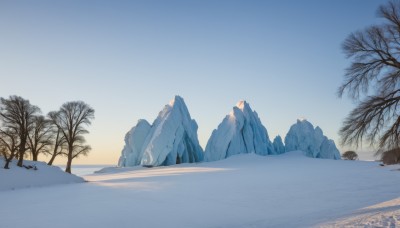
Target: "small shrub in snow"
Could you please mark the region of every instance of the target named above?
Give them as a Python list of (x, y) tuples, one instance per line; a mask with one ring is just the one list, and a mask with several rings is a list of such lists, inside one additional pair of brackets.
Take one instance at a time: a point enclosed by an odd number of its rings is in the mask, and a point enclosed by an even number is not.
[(346, 151), (346, 152), (342, 154), (342, 158), (345, 160), (358, 160), (358, 154), (356, 152), (352, 151)]
[(396, 149), (389, 150), (382, 153), (381, 156), (381, 160), (384, 164), (389, 165), (396, 164), (400, 163), (400, 148), (396, 148)]

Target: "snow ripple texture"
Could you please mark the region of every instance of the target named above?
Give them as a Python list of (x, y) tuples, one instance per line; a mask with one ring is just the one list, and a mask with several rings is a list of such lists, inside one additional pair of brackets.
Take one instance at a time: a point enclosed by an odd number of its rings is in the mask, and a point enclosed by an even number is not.
[(151, 126), (146, 120), (139, 120), (136, 126), (131, 129), (125, 136), (125, 145), (122, 151), (118, 166), (128, 167), (137, 165), (150, 166), (171, 165), (181, 163), (188, 163), (199, 162), (203, 160), (203, 151), (199, 143), (197, 133), (198, 126), (196, 122), (191, 118), (183, 98), (176, 96), (159, 114)]

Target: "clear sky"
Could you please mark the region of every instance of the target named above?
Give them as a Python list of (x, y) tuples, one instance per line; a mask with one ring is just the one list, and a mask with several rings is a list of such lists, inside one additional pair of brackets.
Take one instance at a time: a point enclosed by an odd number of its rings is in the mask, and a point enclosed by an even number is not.
[(184, 98), (192, 117), (199, 125), (199, 141), (204, 148), (212, 131), (231, 110), (238, 100), (245, 99), (258, 113), (272, 140), (278, 133), (284, 137), (297, 118), (305, 118), (315, 125), (319, 125), (327, 136), (338, 142), (338, 132), (342, 121), (354, 105), (347, 97), (339, 99), (335, 92), (342, 81), (345, 68), (349, 62), (342, 53), (340, 45), (349, 33), (380, 21), (376, 17), (376, 8), (385, 1), (344, 0), (338, 1), (318, 0), (290, 1), (286, 0), (242, 1), (228, 0), (176, 1), (172, 0), (108, 1), (40, 1), (0, 0), (0, 96), (19, 95), (39, 106), (44, 113), (58, 109), (65, 101), (82, 100), (94, 107), (96, 117), (86, 138), (93, 149), (88, 157), (75, 160), (74, 164), (116, 164), (122, 148), (125, 133), (142, 118), (152, 122), (163, 107), (177, 94)]

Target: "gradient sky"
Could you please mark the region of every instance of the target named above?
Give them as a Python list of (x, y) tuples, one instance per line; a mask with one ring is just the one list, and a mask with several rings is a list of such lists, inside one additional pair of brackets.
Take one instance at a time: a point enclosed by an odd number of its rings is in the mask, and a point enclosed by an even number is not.
[(219, 0), (215, 1), (147, 1), (39, 1), (0, 0), (0, 96), (19, 95), (39, 106), (44, 113), (58, 109), (65, 101), (82, 100), (94, 107), (96, 117), (86, 138), (93, 149), (88, 157), (75, 160), (74, 164), (116, 164), (122, 148), (125, 133), (142, 118), (152, 122), (163, 107), (177, 94), (184, 98), (192, 117), (199, 125), (199, 141), (204, 148), (211, 133), (239, 100), (244, 99), (257, 111), (272, 140), (278, 133), (284, 137), (297, 118), (304, 118), (321, 127), (326, 135), (338, 142), (338, 132), (342, 121), (354, 105), (347, 97), (339, 99), (335, 93), (343, 78), (344, 70), (349, 63), (341, 51), (340, 45), (349, 33), (380, 21), (376, 17), (376, 8), (385, 1), (344, 0), (338, 1), (319, 0), (289, 1), (280, 0), (250, 1)]

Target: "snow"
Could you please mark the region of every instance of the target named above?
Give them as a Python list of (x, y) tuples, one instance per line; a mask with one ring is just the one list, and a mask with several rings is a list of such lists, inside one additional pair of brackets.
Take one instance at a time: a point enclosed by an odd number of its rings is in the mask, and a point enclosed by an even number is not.
[(203, 151), (198, 141), (197, 132), (198, 127), (196, 122), (191, 118), (183, 98), (176, 96), (159, 114), (151, 126), (146, 120), (139, 120), (136, 126), (131, 129), (126, 135), (125, 140), (125, 145), (119, 160), (119, 166), (126, 167), (140, 165), (149, 166), (172, 165), (178, 163), (189, 163), (198, 162), (203, 160)]
[(337, 221), (333, 221), (323, 224), (317, 225), (322, 228), (329, 227), (367, 227), (371, 228), (378, 227), (400, 227), (400, 197), (395, 199), (391, 200), (361, 209), (354, 212), (344, 218), (338, 219)]
[(338, 227), (342, 225), (367, 227), (382, 223), (382, 227), (388, 227), (392, 224), (399, 226), (400, 166), (381, 166), (376, 162), (315, 159), (304, 156), (301, 150), (278, 155), (262, 156), (254, 154), (241, 154), (214, 162), (196, 163), (148, 168), (140, 167), (126, 167), (106, 168), (96, 174), (85, 176), (88, 183), (80, 184), (58, 185), (41, 188), (22, 189), (13, 191), (1, 191), (0, 201), (4, 206), (0, 207), (1, 221), (0, 226), (9, 228), (29, 226), (35, 228), (51, 227), (68, 228), (92, 227), (103, 228), (116, 226), (120, 228), (137, 227), (189, 227), (193, 228), (202, 227), (311, 227), (315, 226)]
[(4, 165), (4, 160), (0, 158), (0, 191), (20, 189), (21, 188), (42, 187), (52, 185), (72, 183), (80, 183), (84, 182), (84, 179), (71, 174), (66, 173), (56, 166), (48, 166), (46, 163), (42, 162), (24, 161), (24, 165), (29, 166), (36, 166), (37, 170), (18, 167), (15, 160), (10, 163), (10, 169), (3, 169)]
[(291, 126), (290, 129), (285, 138), (285, 145), (286, 151), (300, 150), (304, 152), (306, 156), (316, 158), (341, 159), (340, 154), (333, 140), (328, 139), (323, 133), (322, 129), (317, 126), (316, 128), (309, 122), (304, 119), (302, 120), (297, 120), (297, 123)]
[(244, 153), (254, 153), (262, 155), (274, 154), (276, 153), (270, 140), (266, 129), (262, 124), (256, 112), (252, 110), (246, 101), (239, 101), (230, 114), (226, 116), (216, 130), (213, 131), (205, 150), (204, 161), (214, 161), (223, 159), (233, 155)]

